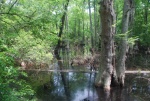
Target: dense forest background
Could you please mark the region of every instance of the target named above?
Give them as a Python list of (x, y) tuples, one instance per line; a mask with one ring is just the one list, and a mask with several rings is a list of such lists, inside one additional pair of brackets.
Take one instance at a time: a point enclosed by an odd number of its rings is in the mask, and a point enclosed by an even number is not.
[[(73, 59), (76, 56), (89, 56), (91, 48), (95, 50), (94, 52), (99, 52), (101, 47), (101, 39), (100, 35), (101, 29), (101, 24), (99, 12), (99, 0), (0, 0), (0, 75), (0, 99), (4, 99), (1, 101), (10, 101), (10, 99), (18, 100), (18, 98), (25, 100), (34, 94), (34, 92), (30, 86), (23, 80), (21, 81), (17, 81), (20, 75), (27, 76), (24, 72), (19, 72), (17, 66), (24, 65), (21, 61), (27, 62), (31, 67), (31, 63), (34, 68), (40, 68), (52, 64), (55, 57), (54, 51), (58, 48), (60, 49), (59, 52), (66, 50), (70, 55)], [(150, 2), (149, 0), (131, 0), (133, 3), (132, 7), (132, 11), (130, 15), (130, 19), (129, 29), (126, 34), (128, 37), (127, 41), (129, 48), (128, 57), (136, 56), (142, 57), (142, 56), (150, 54), (150, 22), (150, 18), (149, 14), (150, 10), (149, 6)], [(125, 35), (121, 33), (123, 10), (123, 4), (122, 0), (114, 0), (114, 6), (116, 14), (116, 22), (114, 26), (116, 27), (115, 38), (115, 45), (116, 51), (119, 41), (120, 36), (121, 37)]]

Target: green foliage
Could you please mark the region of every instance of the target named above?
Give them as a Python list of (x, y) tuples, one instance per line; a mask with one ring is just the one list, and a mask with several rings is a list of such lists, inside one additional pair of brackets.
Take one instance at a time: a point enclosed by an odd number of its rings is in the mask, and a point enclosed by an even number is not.
[(5, 45), (3, 40), (0, 38), (0, 52), (7, 51), (8, 48), (7, 45)]
[(148, 34), (143, 33), (141, 34), (140, 35), (140, 42), (143, 46), (148, 47), (150, 47), (150, 40), (149, 42), (150, 38), (150, 35)]
[(139, 39), (137, 36), (136, 37), (132, 37), (128, 38), (128, 41), (127, 39), (129, 46), (134, 46), (135, 45), (135, 41), (136, 43)]
[[(74, 49), (74, 46), (79, 45), (81, 44), (81, 40), (82, 42), (85, 41), (84, 43), (87, 43), (88, 40), (90, 40), (91, 33), (89, 28), (90, 26), (90, 21), (88, 11), (89, 13), (88, 8), (88, 3), (89, 2), (80, 0), (76, 0), (74, 1), (70, 1), (69, 5), (68, 14), (68, 22), (69, 26), (68, 27), (70, 28), (66, 29), (68, 33), (69, 34), (65, 34), (65, 39), (67, 36), (67, 40), (68, 38), (70, 43), (73, 47)], [(94, 12), (92, 12), (92, 18), (94, 18), (93, 15), (94, 17)], [(90, 44), (86, 44), (88, 48), (90, 45)], [(87, 40), (83, 40), (84, 38)], [(93, 20), (94, 22), (94, 19)]]
[(34, 37), (32, 33), (30, 32), (26, 32), (22, 30), (19, 33), (19, 37), (18, 35), (15, 39), (15, 45), (14, 43), (13, 47), (16, 51), (17, 53), (17, 57), (24, 59), (28, 59), (35, 60), (38, 62), (43, 62), (43, 61), (47, 63), (48, 63), (52, 60), (53, 56), (50, 52), (50, 44), (48, 43), (46, 42), (48, 41), (42, 40), (39, 38)]
[(18, 80), (20, 75), (24, 76), (28, 76), (25, 73), (21, 72), (19, 72), (15, 67), (14, 69), (14, 65), (13, 58), (9, 56), (8, 56), (4, 53), (1, 52), (0, 55), (0, 75), (1, 73), (0, 80), (0, 100), (3, 101), (26, 101), (30, 99), (28, 98), (32, 98), (34, 94), (34, 92), (31, 87), (31, 86), (28, 85), (25, 81), (26, 80)]
[(139, 43), (140, 45), (146, 47), (144, 48), (149, 47), (150, 47), (150, 40), (149, 42), (150, 38), (150, 33), (149, 35), (150, 31), (150, 28), (149, 30), (150, 25), (149, 21), (150, 17), (148, 13), (149, 13), (149, 9), (150, 5), (148, 0), (135, 0), (135, 8), (136, 6), (135, 13), (134, 22), (135, 20), (134, 24), (133, 29), (133, 36), (138, 36), (139, 38)]

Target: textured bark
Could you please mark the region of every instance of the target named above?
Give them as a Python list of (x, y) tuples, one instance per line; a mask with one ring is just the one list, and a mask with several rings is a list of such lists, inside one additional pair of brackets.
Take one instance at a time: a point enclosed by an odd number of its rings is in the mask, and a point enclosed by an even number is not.
[(122, 34), (125, 34), (123, 35), (125, 36), (120, 38), (119, 51), (117, 65), (117, 71), (118, 81), (120, 85), (120, 86), (124, 86), (125, 71), (125, 66), (126, 54), (128, 50), (127, 41), (127, 36), (129, 24), (129, 18), (131, 7), (131, 2), (132, 4), (131, 0), (124, 0), (123, 16), (122, 19)]
[(115, 19), (115, 14), (113, 6), (113, 0), (101, 0), (100, 5), (100, 15), (102, 27), (101, 38), (101, 67), (99, 69), (99, 73), (97, 75), (95, 83), (96, 86), (102, 86), (104, 89), (109, 90), (110, 88), (112, 78), (113, 70), (112, 61), (113, 53), (112, 49), (113, 43), (113, 38), (115, 31), (114, 25)]

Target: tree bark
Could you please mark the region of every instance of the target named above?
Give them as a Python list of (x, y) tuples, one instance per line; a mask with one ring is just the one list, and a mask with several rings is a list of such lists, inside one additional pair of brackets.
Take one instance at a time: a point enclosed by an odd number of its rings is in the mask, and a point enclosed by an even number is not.
[(124, 86), (125, 70), (125, 69), (126, 53), (128, 52), (127, 39), (128, 32), (129, 22), (129, 18), (131, 7), (131, 2), (132, 4), (131, 0), (124, 0), (123, 16), (122, 19), (122, 34), (124, 34), (124, 36), (120, 38), (119, 50), (118, 57), (117, 65), (116, 69), (117, 71), (118, 83), (121, 85), (119, 86)]
[(115, 31), (114, 24), (115, 20), (115, 16), (116, 16), (114, 11), (113, 4), (113, 0), (101, 0), (100, 5), (100, 15), (102, 27), (101, 38), (101, 67), (97, 70), (99, 70), (99, 72), (96, 77), (95, 85), (99, 87), (100, 86), (104, 88), (106, 90), (110, 90), (111, 80), (112, 80), (113, 68), (112, 64), (113, 50), (112, 52), (113, 46), (112, 48), (113, 44), (113, 38)]

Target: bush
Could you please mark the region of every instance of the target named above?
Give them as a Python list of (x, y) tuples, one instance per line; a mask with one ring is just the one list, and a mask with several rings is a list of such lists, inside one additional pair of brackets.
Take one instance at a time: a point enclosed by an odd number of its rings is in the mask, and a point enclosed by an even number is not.
[(33, 32), (26, 32), (23, 30), (22, 29), (19, 33), (19, 37), (18, 35), (15, 39), (15, 44), (13, 46), (13, 50), (14, 48), (17, 52), (15, 53), (17, 53), (17, 57), (18, 57), (24, 60), (36, 60), (36, 62), (44, 62), (48, 64), (52, 60), (53, 56), (51, 52), (50, 51), (50, 44), (45, 41), (40, 39), (40, 38), (35, 37), (32, 33)]
[(14, 64), (13, 59), (12, 57), (8, 56), (4, 53), (1, 52), (0, 55), (0, 75), (1, 73), (0, 80), (0, 101), (29, 101), (29, 97), (30, 99), (31, 100), (34, 94), (34, 92), (29, 84), (27, 84), (25, 80), (19, 79), (19, 77), (20, 75), (27, 76), (26, 73), (18, 71), (17, 68), (14, 68)]

